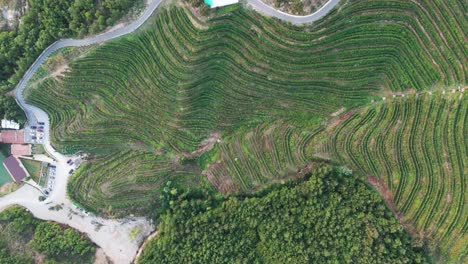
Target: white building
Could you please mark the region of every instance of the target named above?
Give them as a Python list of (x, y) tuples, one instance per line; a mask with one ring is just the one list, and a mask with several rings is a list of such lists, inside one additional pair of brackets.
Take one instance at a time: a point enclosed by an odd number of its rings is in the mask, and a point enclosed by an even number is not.
[(17, 123), (11, 120), (2, 119), (1, 122), (1, 126), (2, 128), (11, 129), (19, 129), (20, 127), (21, 126)]
[(240, 1), (238, 0), (204, 0), (205, 3), (212, 8), (221, 7), (221, 6), (225, 6), (238, 3)]

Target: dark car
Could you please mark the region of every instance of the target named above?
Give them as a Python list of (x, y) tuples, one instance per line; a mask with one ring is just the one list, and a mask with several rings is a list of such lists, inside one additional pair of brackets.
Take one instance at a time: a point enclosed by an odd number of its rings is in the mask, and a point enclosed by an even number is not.
[(42, 126), (37, 127), (40, 129), (41, 129), (45, 128)]
[(48, 195), (49, 195), (49, 192), (48, 191), (44, 191), (45, 194)]
[(36, 136), (32, 136), (32, 139), (35, 140), (38, 138)]
[(38, 132), (43, 132), (43, 129), (37, 129)]
[(38, 127), (34, 126), (30, 126), (31, 129), (36, 129)]
[(74, 171), (72, 168), (69, 172), (69, 174), (72, 174)]
[(45, 123), (43, 122), (38, 122), (39, 125), (45, 125)]
[(67, 162), (67, 164), (70, 164), (72, 161), (70, 158)]

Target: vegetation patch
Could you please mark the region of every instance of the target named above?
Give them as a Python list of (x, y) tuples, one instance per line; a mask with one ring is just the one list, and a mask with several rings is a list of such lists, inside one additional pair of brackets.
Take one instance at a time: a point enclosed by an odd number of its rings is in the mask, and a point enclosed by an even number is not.
[(0, 213), (0, 263), (38, 263), (38, 261), (42, 263), (93, 263), (94, 254), (96, 247), (87, 237), (71, 228), (63, 226), (53, 222), (44, 221), (34, 218), (34, 216), (21, 207), (10, 207)]
[(204, 263), (311, 263), (373, 263), (377, 262), (394, 263), (422, 263), (426, 261), (421, 249), (415, 248), (411, 245), (411, 239), (378, 194), (352, 174), (345, 175), (328, 166), (320, 165), (302, 182), (292, 182), (274, 187), (258, 195), (243, 198), (235, 197), (224, 199), (204, 197), (193, 198), (189, 193), (179, 191), (177, 195), (172, 195), (167, 213), (162, 215), (158, 229), (159, 234), (148, 243), (137, 263), (181, 263), (193, 261)]
[(21, 159), (21, 162), (24, 166), (28, 172), (30, 176), (36, 183), (40, 183), (41, 173), (46, 173), (46, 171), (42, 171), (42, 162), (28, 159)]

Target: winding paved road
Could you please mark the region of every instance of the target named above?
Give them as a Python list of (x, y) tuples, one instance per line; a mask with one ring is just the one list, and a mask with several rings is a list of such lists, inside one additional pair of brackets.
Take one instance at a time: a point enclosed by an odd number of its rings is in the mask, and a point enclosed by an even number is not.
[[(42, 110), (32, 105), (27, 104), (23, 95), (25, 89), (28, 83), (41, 64), (54, 52), (61, 48), (86, 46), (110, 40), (135, 31), (148, 19), (163, 0), (149, 0), (147, 7), (139, 18), (126, 26), (98, 35), (79, 40), (71, 39), (64, 39), (55, 42), (46, 49), (42, 53), (27, 71), (15, 90), (16, 100), (27, 115), (28, 123), (44, 122), (44, 148), (55, 161), (54, 163), (57, 167), (54, 189), (46, 200), (41, 203), (38, 199), (43, 193), (29, 185), (25, 185), (16, 191), (0, 198), (0, 211), (12, 205), (18, 204), (25, 207), (36, 217), (46, 220), (51, 220), (66, 224), (88, 234), (95, 243), (102, 248), (108, 257), (115, 263), (132, 263), (140, 242), (154, 230), (154, 226), (144, 218), (108, 219), (87, 215), (73, 207), (66, 194), (66, 189), (70, 167), (66, 162), (70, 158), (58, 152), (50, 144), (50, 123), (48, 115)], [(313, 22), (325, 16), (340, 0), (331, 0), (317, 12), (311, 15), (302, 17), (291, 15), (278, 11), (258, 0), (247, 0), (249, 5), (253, 6), (255, 10), (267, 15), (273, 16), (296, 24)], [(140, 229), (140, 236), (136, 239), (131, 239), (129, 233), (136, 228)], [(59, 205), (63, 208), (59, 210), (51, 210), (50, 207)]]
[(285, 13), (281, 11), (277, 10), (269, 5), (264, 3), (262, 0), (247, 0), (248, 5), (252, 6), (254, 10), (258, 12), (268, 16), (272, 16), (285, 21), (290, 22), (294, 24), (300, 24), (311, 23), (316, 21), (320, 19), (330, 12), (341, 0), (330, 0), (318, 10), (314, 13), (309, 15), (303, 16), (298, 16)]

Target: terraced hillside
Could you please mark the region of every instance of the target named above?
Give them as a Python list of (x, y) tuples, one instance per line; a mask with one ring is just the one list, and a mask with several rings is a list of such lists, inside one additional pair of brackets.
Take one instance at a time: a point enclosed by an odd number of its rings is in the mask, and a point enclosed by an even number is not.
[[(293, 177), (299, 177), (310, 171), (314, 164), (311, 159), (311, 155), (305, 153), (307, 145), (311, 143), (313, 138), (318, 135), (323, 129), (319, 126), (306, 130), (301, 130), (296, 127), (282, 123), (274, 123), (267, 125), (260, 125), (252, 130), (246, 131), (242, 131), (231, 136), (218, 143), (213, 151), (204, 154), (201, 158), (204, 161), (202, 165), (204, 169), (203, 173), (214, 187), (219, 191), (224, 193), (231, 192), (247, 191), (267, 183), (284, 180)], [(203, 159), (208, 159), (208, 162)]]
[[(46, 80), (29, 93), (28, 101), (46, 110), (51, 117), (53, 142), (57, 148), (68, 152), (83, 151), (90, 153), (90, 160), (73, 178), (68, 192), (77, 202), (103, 213), (146, 213), (152, 204), (147, 201), (157, 199), (161, 183), (169, 179), (183, 185), (195, 186), (206, 183), (199, 175), (201, 170), (209, 168), (219, 160), (219, 176), (207, 177), (217, 188), (227, 181), (226, 191), (249, 191), (271, 181), (294, 175), (310, 161), (304, 155), (304, 148), (330, 114), (342, 108), (349, 109), (367, 104), (392, 91), (421, 90), (466, 82), (466, 48), (463, 44), (467, 23), (463, 15), (464, 1), (370, 1), (350, 1), (313, 26), (294, 27), (241, 8), (228, 14), (216, 15), (206, 22), (199, 21), (185, 8), (170, 6), (158, 11), (152, 22), (139, 32), (99, 46), (71, 64), (64, 77)], [(218, 141), (211, 152), (210, 143)]]
[(401, 219), (415, 235), (422, 238), (432, 250), (439, 249), (443, 254), (460, 257), (451, 260), (463, 263), (462, 259), (466, 257), (468, 236), (467, 229), (468, 207), (466, 203), (466, 193), (468, 169), (468, 122), (468, 96), (455, 90), (447, 93), (429, 94), (394, 99), (387, 103), (380, 103), (350, 116), (334, 129), (320, 153), (329, 153), (340, 161), (367, 175), (377, 176), (380, 181), (370, 179), (375, 186), (381, 190)]

